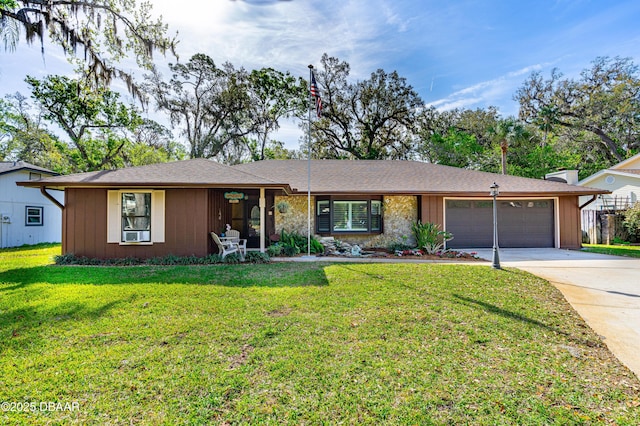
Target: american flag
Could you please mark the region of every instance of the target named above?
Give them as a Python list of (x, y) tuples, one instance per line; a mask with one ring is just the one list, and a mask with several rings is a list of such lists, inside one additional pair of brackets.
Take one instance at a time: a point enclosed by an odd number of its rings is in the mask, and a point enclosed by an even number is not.
[(310, 92), (312, 97), (314, 98), (317, 116), (321, 118), (322, 108), (322, 103), (319, 90), (315, 79), (315, 75), (312, 71), (311, 73), (311, 77)]

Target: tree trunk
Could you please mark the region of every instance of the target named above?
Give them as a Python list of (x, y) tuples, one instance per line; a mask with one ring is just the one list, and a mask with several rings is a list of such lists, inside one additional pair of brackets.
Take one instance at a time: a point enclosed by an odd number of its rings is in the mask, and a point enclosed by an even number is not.
[(508, 148), (506, 143), (502, 143), (504, 144), (501, 144), (501, 154), (502, 152), (501, 159), (501, 170), (503, 175), (507, 175), (507, 150)]
[(618, 162), (622, 162), (625, 158), (618, 152), (616, 143), (601, 129), (595, 126), (589, 126), (588, 129), (589, 130), (599, 137), (602, 142), (607, 148), (609, 152)]

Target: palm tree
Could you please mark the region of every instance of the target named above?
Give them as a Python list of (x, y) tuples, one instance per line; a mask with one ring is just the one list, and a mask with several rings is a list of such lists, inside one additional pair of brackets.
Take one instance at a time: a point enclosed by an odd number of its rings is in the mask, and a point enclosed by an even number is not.
[(543, 133), (543, 140), (542, 144), (543, 148), (546, 144), (548, 132), (552, 130), (554, 125), (559, 121), (557, 120), (558, 108), (554, 106), (547, 106), (542, 107), (539, 112), (534, 122)]
[(507, 154), (509, 146), (528, 138), (528, 132), (522, 123), (512, 118), (500, 119), (492, 132), (495, 138), (499, 142), (501, 149), (501, 174), (507, 174)]

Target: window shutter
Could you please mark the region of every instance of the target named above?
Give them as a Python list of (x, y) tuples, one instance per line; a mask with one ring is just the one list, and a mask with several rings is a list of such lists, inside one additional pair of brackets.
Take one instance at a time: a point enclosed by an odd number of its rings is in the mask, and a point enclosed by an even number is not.
[(325, 233), (330, 232), (330, 202), (327, 200), (317, 201), (317, 233)]
[(151, 199), (152, 208), (151, 215), (151, 239), (153, 243), (165, 243), (165, 191), (161, 190), (162, 191), (153, 191)]
[(107, 243), (119, 243), (121, 239), (120, 212), (119, 191), (107, 191)]
[(382, 220), (381, 219), (381, 215), (382, 205), (381, 201), (371, 200), (371, 225), (370, 227), (372, 232), (375, 231), (381, 231), (382, 226), (381, 225)]

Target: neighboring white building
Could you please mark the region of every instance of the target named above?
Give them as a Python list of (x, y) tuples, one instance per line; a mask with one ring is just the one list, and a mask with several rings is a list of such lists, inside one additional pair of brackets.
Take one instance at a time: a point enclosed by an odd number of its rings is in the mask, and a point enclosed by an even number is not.
[[(635, 204), (638, 200), (640, 196), (640, 153), (613, 166), (608, 169), (602, 170), (576, 183), (581, 186), (603, 189), (611, 192), (611, 194), (605, 194), (598, 196), (597, 200), (590, 204), (587, 208), (591, 210), (607, 210), (609, 211), (625, 209)], [(588, 201), (589, 197), (580, 198), (581, 204)]]
[[(0, 248), (20, 246), (26, 244), (35, 244), (45, 242), (61, 242), (62, 210), (37, 189), (17, 186), (15, 182), (33, 180), (58, 175), (58, 173), (25, 162), (20, 161), (16, 162), (0, 162)], [(49, 194), (62, 204), (64, 197), (64, 191), (48, 190)]]

